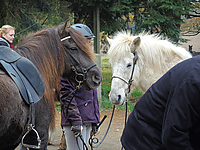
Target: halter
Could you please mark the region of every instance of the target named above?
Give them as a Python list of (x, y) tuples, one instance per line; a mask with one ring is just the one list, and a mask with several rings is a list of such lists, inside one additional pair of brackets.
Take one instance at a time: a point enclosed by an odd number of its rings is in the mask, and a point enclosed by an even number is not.
[(123, 81), (127, 84), (128, 84), (128, 88), (126, 89), (128, 89), (128, 93), (126, 93), (126, 95), (130, 93), (131, 89), (130, 91), (130, 88), (132, 84), (133, 78), (132, 80), (133, 76), (134, 70), (136, 63), (138, 59), (137, 51), (136, 51), (132, 54), (134, 54), (133, 65), (130, 79), (128, 80), (130, 81), (128, 81), (122, 77), (118, 76), (119, 75), (114, 75), (113, 74), (112, 79), (115, 78), (121, 79)]
[[(64, 46), (63, 46), (65, 50), (66, 54), (67, 52), (66, 56), (70, 64), (72, 71), (75, 72), (76, 76), (75, 75), (75, 80), (79, 85), (78, 84), (79, 88), (82, 82), (83, 83), (86, 79), (86, 75), (89, 70), (95, 66), (97, 65), (95, 64), (94, 64), (90, 66), (87, 68), (83, 68), (81, 64), (77, 61), (67, 48)], [(73, 59), (76, 63), (81, 68), (82, 72), (80, 73), (78, 73), (75, 67), (71, 61), (70, 62), (69, 55), (71, 59)], [(68, 36), (68, 37), (62, 38), (61, 41), (63, 41), (72, 37)]]

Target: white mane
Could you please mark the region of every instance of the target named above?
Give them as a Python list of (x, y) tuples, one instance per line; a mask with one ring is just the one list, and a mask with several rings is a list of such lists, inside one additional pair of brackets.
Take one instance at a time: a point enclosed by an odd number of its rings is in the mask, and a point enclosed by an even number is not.
[[(118, 32), (114, 37), (111, 45), (108, 52), (109, 61), (111, 62), (115, 62), (129, 54), (130, 56), (131, 49), (130, 51), (130, 46), (132, 42), (135, 38), (140, 37), (141, 39), (141, 43), (138, 49), (136, 50), (138, 54), (140, 60), (146, 61), (145, 64), (146, 65), (156, 66), (155, 70), (153, 71), (157, 71), (161, 69), (163, 70), (168, 69), (170, 65), (171, 67), (176, 61), (176, 63), (181, 61), (192, 57), (190, 53), (183, 48), (172, 44), (168, 39), (162, 40), (162, 36), (161, 36), (154, 34), (142, 33), (134, 36), (129, 32), (127, 33), (123, 31), (124, 32)], [(165, 65), (162, 64), (164, 63)]]
[[(111, 39), (107, 38), (110, 44), (110, 47), (107, 54), (110, 62), (112, 66), (113, 75), (120, 77), (127, 81), (129, 80), (132, 69), (128, 67), (132, 62), (134, 56), (132, 52), (136, 51), (138, 55), (138, 59), (135, 68), (133, 76), (133, 82), (131, 90), (135, 87), (141, 88), (144, 92), (165, 73), (171, 68), (175, 65), (182, 61), (192, 57), (190, 53), (183, 48), (171, 43), (168, 39), (164, 39), (158, 35), (151, 35), (147, 33), (144, 33), (134, 36), (129, 33), (123, 32), (119, 32)], [(110, 95), (110, 99), (113, 104), (123, 104), (123, 101), (125, 101), (126, 94), (127, 84), (118, 78), (114, 78), (112, 81)]]

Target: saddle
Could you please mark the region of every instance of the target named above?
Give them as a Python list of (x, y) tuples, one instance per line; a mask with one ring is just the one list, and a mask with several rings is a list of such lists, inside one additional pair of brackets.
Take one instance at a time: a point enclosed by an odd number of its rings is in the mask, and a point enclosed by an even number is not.
[(15, 51), (8, 47), (4, 46), (0, 46), (0, 64), (5, 72), (9, 75), (16, 84), (23, 98), (26, 102), (28, 104), (32, 103), (36, 103), (43, 97), (45, 89), (45, 86), (42, 78), (38, 70), (32, 62), (28, 59), (20, 55)]
[[(23, 135), (21, 144), (26, 147), (31, 148), (40, 149), (41, 143), (40, 137), (37, 131), (34, 127), (35, 127), (35, 108), (34, 104), (38, 102), (43, 97), (45, 90), (45, 86), (42, 78), (39, 72), (33, 63), (28, 59), (20, 55), (15, 51), (8, 47), (4, 46), (0, 46), (0, 66), (11, 78), (16, 84), (19, 90), (21, 95), (26, 102), (26, 103), (30, 105), (30, 117), (27, 129), (27, 132)], [(31, 136), (34, 136), (37, 140), (37, 144), (32, 144), (28, 142), (25, 140)]]

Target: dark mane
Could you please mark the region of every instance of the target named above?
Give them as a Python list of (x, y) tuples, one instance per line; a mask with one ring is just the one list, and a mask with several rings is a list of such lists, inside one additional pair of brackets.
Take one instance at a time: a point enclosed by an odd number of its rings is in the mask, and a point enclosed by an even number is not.
[(73, 28), (70, 28), (69, 31), (71, 37), (80, 49), (83, 51), (93, 60), (95, 59), (95, 55), (94, 52), (91, 47), (86, 38), (78, 31)]
[(29, 34), (24, 40), (19, 43), (17, 48), (16, 51), (23, 56), (27, 58), (35, 64), (42, 76), (45, 84), (45, 91), (44, 98), (46, 102), (48, 102), (52, 109), (52, 116), (53, 120), (51, 121), (54, 121), (55, 114), (55, 110), (54, 103), (56, 97), (55, 96), (54, 89), (59, 89), (59, 77), (63, 71), (64, 67), (64, 49), (60, 41), (58, 38), (54, 29), (49, 29), (45, 30), (42, 30), (35, 33)]

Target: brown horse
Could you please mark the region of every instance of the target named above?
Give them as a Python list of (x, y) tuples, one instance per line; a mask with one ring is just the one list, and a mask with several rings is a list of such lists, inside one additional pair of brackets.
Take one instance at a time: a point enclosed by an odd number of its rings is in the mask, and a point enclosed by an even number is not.
[[(39, 102), (35, 103), (35, 128), (38, 132), (41, 140), (41, 146), (40, 150), (47, 150), (49, 128), (54, 128), (55, 108), (54, 104), (55, 94), (54, 90), (59, 90), (58, 82), (60, 76), (68, 78), (74, 82), (82, 81), (87, 90), (90, 90), (98, 87), (102, 80), (102, 76), (98, 68), (94, 64), (94, 53), (87, 41), (87, 39), (78, 31), (70, 27), (70, 22), (66, 20), (66, 23), (53, 28), (46, 29), (30, 34), (21, 42), (19, 44), (16, 50), (20, 55), (29, 59), (38, 69), (43, 79), (45, 86), (45, 92), (43, 98)], [(0, 72), (0, 91), (1, 95), (0, 102), (0, 150), (14, 150), (19, 144), (23, 136), (26, 132), (29, 119), (29, 106), (22, 98), (16, 85), (10, 77), (1, 69)], [(30, 136), (30, 140), (34, 140)], [(71, 69), (74, 65), (75, 68)]]

